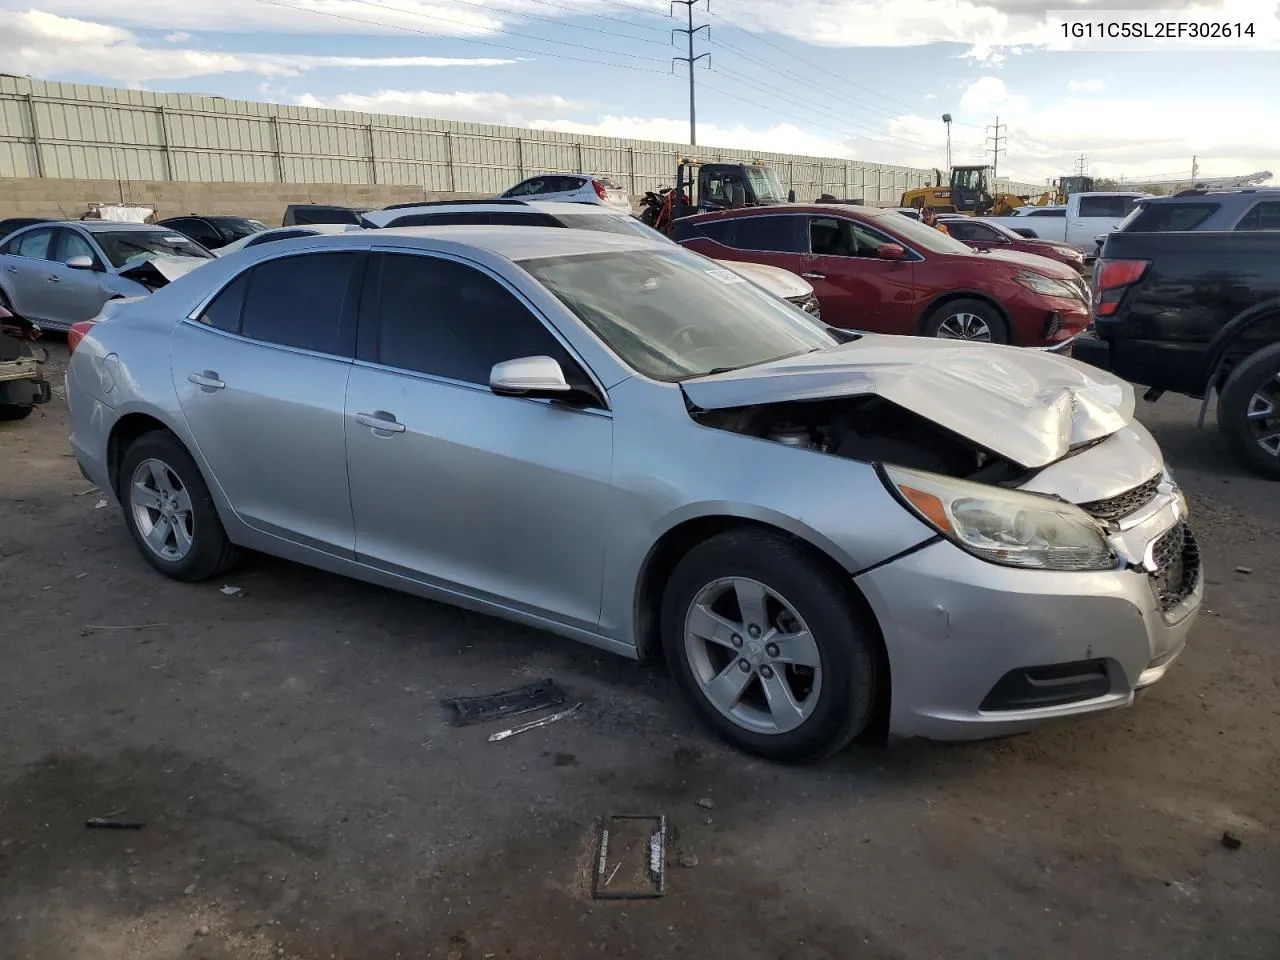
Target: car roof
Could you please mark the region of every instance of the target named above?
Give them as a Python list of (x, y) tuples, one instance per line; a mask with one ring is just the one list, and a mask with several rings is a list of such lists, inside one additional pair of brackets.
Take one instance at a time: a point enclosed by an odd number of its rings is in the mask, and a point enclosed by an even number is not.
[(801, 204), (797, 203), (746, 207), (707, 212), (679, 218), (693, 222), (703, 222), (712, 220), (747, 216), (788, 215), (798, 214), (828, 216), (835, 212), (863, 219), (884, 217), (899, 212), (894, 208), (881, 208), (858, 205), (833, 203), (811, 204)]
[(102, 220), (79, 220), (75, 221), (65, 221), (66, 225), (81, 227), (92, 233), (97, 232), (138, 231), (165, 232), (165, 227), (160, 224), (143, 224)]
[(552, 229), (536, 226), (449, 225), (436, 227), (422, 226), (362, 230), (292, 242), (316, 244), (312, 249), (331, 247), (357, 249), (389, 244), (434, 249), (436, 245), (427, 241), (442, 240), (483, 250), (512, 261), (630, 250), (659, 250), (670, 254), (672, 245), (661, 239), (650, 240), (640, 235), (606, 233), (594, 230)]
[(435, 214), (442, 215), (456, 212), (505, 213), (525, 211), (531, 214), (544, 213), (556, 216), (574, 216), (589, 215), (618, 217), (628, 215), (602, 204), (578, 203), (563, 201), (521, 201), (517, 203), (499, 199), (425, 204), (419, 207), (399, 207), (365, 212), (363, 216), (368, 222), (376, 224), (380, 221), (390, 222), (403, 217)]
[(1208, 200), (1244, 197), (1269, 199), (1280, 196), (1280, 187), (1251, 187), (1247, 188), (1218, 188), (1184, 191), (1174, 195), (1144, 198), (1143, 203), (1148, 204), (1182, 202), (1203, 202)]

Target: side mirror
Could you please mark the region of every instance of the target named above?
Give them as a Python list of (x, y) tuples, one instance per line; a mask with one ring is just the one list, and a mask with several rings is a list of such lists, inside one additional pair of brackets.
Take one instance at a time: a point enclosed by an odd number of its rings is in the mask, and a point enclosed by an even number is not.
[(788, 203), (796, 203), (796, 194), (794, 189), (790, 189), (788, 193)]
[(94, 270), (94, 261), (92, 257), (85, 255), (79, 255), (70, 258), (64, 263), (68, 268), (78, 270)]
[(877, 246), (876, 251), (877, 258), (887, 260), (900, 261), (904, 259), (906, 255), (905, 248), (897, 244), (885, 243)]
[(531, 356), (500, 362), (492, 367), (490, 377), (490, 388), (496, 394), (517, 396), (558, 395), (569, 393), (571, 389), (558, 362), (550, 356)]

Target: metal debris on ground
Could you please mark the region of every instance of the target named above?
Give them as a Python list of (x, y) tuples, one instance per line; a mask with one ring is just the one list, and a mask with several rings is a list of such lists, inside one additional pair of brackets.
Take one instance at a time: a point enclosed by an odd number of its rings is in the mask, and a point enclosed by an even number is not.
[(568, 709), (552, 714), (507, 730), (500, 731), (493, 734), (488, 738), (489, 742), (497, 742), (533, 729), (541, 727), (566, 718), (573, 714), (583, 705), (579, 703)]
[(600, 825), (593, 876), (592, 895), (594, 899), (650, 899), (663, 896), (666, 891), (666, 848), (668, 831), (666, 815), (614, 815), (604, 819)]
[(100, 492), (98, 487), (95, 486), (77, 493), (73, 496), (79, 497), (86, 496)]
[(1251, 567), (1243, 566), (1238, 566), (1234, 569), (1239, 573), (1244, 574), (1251, 574), (1253, 571)]
[(95, 505), (95, 509), (100, 509), (104, 508), (108, 506), (108, 501), (105, 499), (100, 499)]
[(714, 803), (711, 798), (702, 798), (696, 801), (696, 805), (704, 809), (714, 809)]
[(230, 596), (238, 596), (243, 593), (243, 589), (237, 586), (225, 585), (219, 590), (222, 594)]
[(1222, 846), (1228, 849), (1233, 850), (1239, 849), (1242, 845), (1242, 839), (1229, 831), (1224, 831), (1221, 838), (1221, 842)]
[(86, 828), (95, 829), (142, 829), (145, 825), (144, 821), (136, 820), (122, 819), (115, 815), (88, 818), (85, 823)]
[(136, 630), (154, 628), (166, 626), (168, 622), (155, 622), (153, 623), (117, 625), (107, 625), (89, 624), (85, 625), (84, 629), (89, 630)]
[(452, 726), (464, 726), (522, 714), (545, 708), (563, 705), (566, 699), (565, 693), (552, 679), (544, 679), (525, 686), (489, 695), (463, 698), (451, 698), (444, 701), (444, 705), (452, 711)]

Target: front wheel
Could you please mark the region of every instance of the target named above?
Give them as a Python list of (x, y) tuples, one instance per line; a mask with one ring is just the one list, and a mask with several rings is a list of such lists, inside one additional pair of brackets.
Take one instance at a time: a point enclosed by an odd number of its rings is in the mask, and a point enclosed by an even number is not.
[(1240, 461), (1255, 472), (1270, 479), (1280, 480), (1280, 344), (1273, 344), (1255, 353), (1237, 365), (1221, 390), (1218, 405), (1219, 429)]
[(874, 632), (839, 581), (801, 545), (781, 535), (758, 530), (732, 530), (696, 545), (676, 567), (662, 595), (662, 638), (667, 662), (697, 713), (726, 739), (743, 750), (774, 760), (796, 762), (817, 760), (841, 750), (866, 727), (872, 712), (877, 681)]
[(934, 310), (923, 324), (922, 335), (934, 338), (1003, 344), (1009, 343), (1008, 330), (1004, 320), (992, 306), (983, 301), (972, 299), (958, 299), (943, 304)]

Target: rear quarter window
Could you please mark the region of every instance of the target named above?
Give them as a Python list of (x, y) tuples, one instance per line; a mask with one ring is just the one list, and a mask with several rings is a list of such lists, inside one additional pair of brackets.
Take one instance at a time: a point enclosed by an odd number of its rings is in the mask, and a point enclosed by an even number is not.
[(1159, 203), (1145, 205), (1125, 228), (1125, 232), (1161, 232), (1194, 230), (1221, 208), (1219, 203), (1188, 203)]

